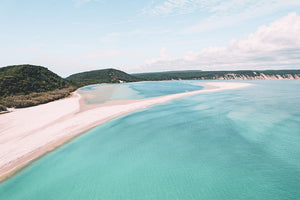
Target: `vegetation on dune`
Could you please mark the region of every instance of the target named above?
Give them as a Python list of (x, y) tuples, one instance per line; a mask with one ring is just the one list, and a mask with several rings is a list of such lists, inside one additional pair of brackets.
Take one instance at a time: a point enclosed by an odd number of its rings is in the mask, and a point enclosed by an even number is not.
[(7, 107), (3, 105), (0, 104), (0, 112), (7, 111)]
[(68, 96), (71, 92), (77, 89), (77, 86), (71, 82), (64, 79), (44, 67), (31, 65), (16, 65), (0, 68), (0, 103), (4, 111), (5, 107), (14, 107), (18, 108), (32, 106), (48, 102)]
[[(77, 87), (71, 86), (70, 87), (62, 89), (57, 89), (52, 91), (44, 92), (37, 93), (35, 92), (25, 95), (19, 95), (11, 96), (4, 98), (1, 99), (0, 103), (6, 107), (24, 108), (25, 107), (33, 106), (46, 103), (63, 98), (67, 97), (72, 92), (77, 89)], [(0, 106), (0, 112), (1, 110), (1, 104)]]
[(130, 82), (134, 82), (143, 80), (133, 76), (128, 74), (122, 71), (114, 69), (104, 69), (100, 70), (97, 70), (85, 72), (74, 74), (66, 78), (67, 80), (72, 81), (81, 86), (92, 84), (105, 83), (111, 83)]

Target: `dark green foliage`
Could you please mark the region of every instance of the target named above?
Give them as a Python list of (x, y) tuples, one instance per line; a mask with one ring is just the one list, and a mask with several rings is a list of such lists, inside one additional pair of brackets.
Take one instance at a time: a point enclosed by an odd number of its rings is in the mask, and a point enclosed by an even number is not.
[(70, 82), (60, 77), (56, 74), (50, 71), (45, 67), (29, 65), (14, 65), (16, 66), (11, 66), (0, 68), (0, 98), (16, 95), (25, 95), (29, 94), (33, 92), (44, 92), (51, 91), (57, 89), (61, 89), (66, 88), (71, 86)]
[(127, 82), (132, 82), (141, 81), (142, 79), (137, 78), (122, 71), (114, 69), (104, 69), (102, 70), (97, 70), (79, 73), (78, 74), (74, 74), (66, 78), (67, 80), (72, 81), (80, 85), (81, 86), (92, 84), (103, 83), (119, 83), (120, 81)]
[(45, 67), (29, 65), (14, 65), (16, 66), (11, 66), (0, 68), (0, 103), (4, 107), (0, 109), (4, 109), (6, 107), (14, 107), (18, 108), (32, 106), (40, 104), (45, 103), (65, 97), (69, 95), (73, 91), (77, 89), (76, 85), (62, 78), (56, 74), (50, 71)]
[[(61, 89), (57, 89), (52, 91), (36, 93), (36, 92), (31, 93), (26, 95), (20, 95), (10, 96), (2, 99), (0, 103), (6, 106), (7, 107), (11, 107), (20, 108), (38, 105), (41, 104), (56, 100), (69, 96), (71, 92), (76, 91), (77, 87), (72, 86), (67, 88)], [(1, 110), (1, 104), (0, 106), (0, 112)]]
[(0, 104), (0, 112), (7, 111), (7, 107), (3, 105)]
[(290, 76), (291, 74), (294, 79), (297, 75), (299, 78), (300, 74), (300, 70), (276, 70), (254, 71), (247, 70), (243, 71), (198, 71), (192, 70), (194, 71), (178, 71), (162, 72), (148, 73), (132, 74), (138, 78), (150, 81), (166, 80), (179, 79), (191, 80), (194, 79), (208, 80), (219, 79), (239, 79), (237, 78), (244, 79), (255, 79), (255, 78), (259, 79), (259, 78), (262, 74), (270, 76), (279, 75), (283, 77), (284, 78), (289, 78), (289, 74)]

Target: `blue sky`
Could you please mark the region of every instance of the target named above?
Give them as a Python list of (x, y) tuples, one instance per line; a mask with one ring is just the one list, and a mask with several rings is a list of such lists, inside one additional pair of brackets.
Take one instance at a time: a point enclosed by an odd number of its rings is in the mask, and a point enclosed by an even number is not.
[(130, 73), (135, 72), (143, 72), (192, 69), (207, 70), (259, 69), (299, 69), (300, 60), (299, 56), (300, 48), (300, 1), (296, 0), (159, 0), (155, 1), (147, 0), (45, 0), (1, 0), (0, 5), (0, 66), (28, 63), (45, 66), (62, 76), (82, 71), (114, 67)]

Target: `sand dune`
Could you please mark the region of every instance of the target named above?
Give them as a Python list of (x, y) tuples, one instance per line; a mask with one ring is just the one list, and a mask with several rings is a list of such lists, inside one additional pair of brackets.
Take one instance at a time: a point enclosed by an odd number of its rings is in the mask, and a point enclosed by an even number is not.
[(6, 114), (0, 116), (0, 180), (2, 180), (10, 175), (33, 160), (67, 141), (85, 131), (100, 124), (128, 113), (179, 98), (186, 96), (209, 92), (214, 92), (222, 90), (233, 89), (249, 86), (251, 84), (232, 82), (210, 82), (203, 84), (208, 87), (202, 90), (182, 93), (152, 98), (137, 100), (112, 101), (97, 105), (89, 106), (81, 106), (80, 95), (76, 92), (69, 98), (33, 107), (21, 109), (17, 109), (13, 112)]

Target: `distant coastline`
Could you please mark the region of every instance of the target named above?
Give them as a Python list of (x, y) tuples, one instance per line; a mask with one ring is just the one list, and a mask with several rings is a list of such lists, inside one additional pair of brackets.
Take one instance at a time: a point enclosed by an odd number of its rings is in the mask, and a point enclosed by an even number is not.
[(212, 71), (190, 70), (192, 71), (186, 70), (188, 71), (171, 71), (161, 72), (145, 73), (131, 74), (137, 77), (146, 80), (151, 80), (155, 81), (160, 80), (289, 80), (300, 79), (300, 70), (252, 70), (230, 71)]
[(14, 65), (0, 68), (0, 113), (7, 113), (8, 108), (21, 108), (34, 106), (47, 103), (53, 101), (67, 97), (74, 91), (81, 87), (93, 84), (106, 83), (122, 83), (148, 81), (177, 80), (264, 80), (285, 79), (289, 80), (294, 79), (300, 79), (300, 70), (265, 70), (221, 71), (204, 71), (198, 70), (172, 71), (148, 73), (130, 74), (113, 68), (88, 71), (74, 74), (67, 77), (63, 78), (44, 67), (25, 64), (27, 65)]

